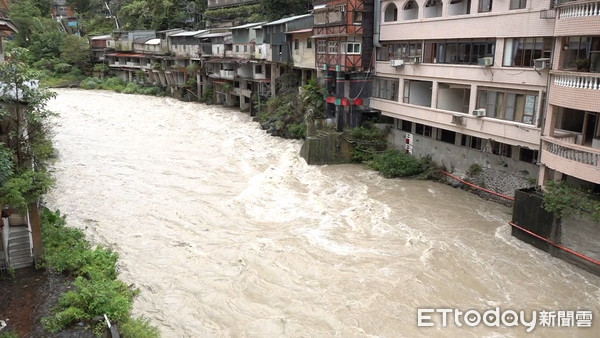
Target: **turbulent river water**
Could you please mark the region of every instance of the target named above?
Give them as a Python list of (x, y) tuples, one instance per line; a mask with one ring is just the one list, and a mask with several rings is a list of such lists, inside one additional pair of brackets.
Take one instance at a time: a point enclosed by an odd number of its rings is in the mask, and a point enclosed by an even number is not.
[[(223, 107), (181, 102), (174, 99), (65, 89), (48, 106), (60, 115), (53, 122), (59, 158), (53, 169), (57, 182), (48, 199), (48, 205), (66, 214), (69, 225), (83, 229), (94, 243), (107, 245), (119, 251), (121, 278), (142, 290), (134, 305), (135, 314), (149, 317), (165, 337), (308, 337), (525, 336), (527, 326), (458, 326), (450, 316), (446, 327), (442, 326), (441, 313), (432, 314), (433, 327), (417, 327), (418, 308), (476, 310), (483, 314), (488, 309), (524, 311), (529, 321), (533, 311), (564, 311), (591, 310), (594, 316), (600, 315), (600, 279), (517, 240), (510, 236), (511, 209), (442, 184), (416, 180), (386, 179), (360, 165), (309, 166), (298, 155), (301, 143), (269, 136), (246, 114)], [(548, 336), (598, 336), (598, 319), (593, 317), (592, 328), (542, 327), (538, 319), (534, 334)]]

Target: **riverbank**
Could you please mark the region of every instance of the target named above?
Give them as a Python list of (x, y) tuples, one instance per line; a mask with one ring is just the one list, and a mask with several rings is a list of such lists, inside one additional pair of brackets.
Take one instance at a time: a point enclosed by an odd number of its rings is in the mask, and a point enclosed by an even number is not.
[(43, 269), (26, 268), (15, 270), (14, 278), (0, 281), (0, 294), (2, 298), (0, 305), (0, 320), (4, 321), (7, 326), (0, 332), (0, 337), (11, 332), (22, 338), (47, 337), (68, 337), (91, 338), (96, 337), (91, 330), (86, 329), (86, 325), (76, 325), (71, 328), (59, 332), (55, 334), (51, 334), (46, 331), (41, 321), (43, 317), (51, 316), (52, 309), (56, 307), (62, 294), (73, 289), (71, 285), (72, 281), (64, 275)]

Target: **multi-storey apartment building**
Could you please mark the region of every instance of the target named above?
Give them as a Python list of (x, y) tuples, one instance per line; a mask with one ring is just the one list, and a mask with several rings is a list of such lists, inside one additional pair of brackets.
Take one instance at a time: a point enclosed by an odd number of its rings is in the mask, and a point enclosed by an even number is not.
[(564, 1), (556, 6), (556, 20), (554, 32), (555, 41), (554, 52), (551, 62), (550, 78), (548, 92), (549, 99), (542, 136), (540, 181), (542, 185), (548, 180), (564, 179), (571, 183), (585, 186), (600, 193), (600, 1)]
[(313, 36), (316, 46), (315, 53), (316, 65), (320, 77), (325, 79), (328, 94), (326, 111), (329, 117), (335, 117), (338, 130), (342, 130), (348, 127), (354, 127), (360, 124), (362, 113), (368, 110), (368, 98), (370, 94), (370, 84), (369, 75), (373, 66), (372, 62), (373, 48), (373, 20), (374, 0), (317, 0), (313, 2), (314, 12), (314, 21)]
[(380, 45), (377, 49), (377, 63), (370, 106), (395, 119), (392, 139), (396, 145), (419, 157), (430, 156), (435, 162), (456, 173), (463, 174), (476, 167), (484, 170), (488, 186), (512, 196), (515, 188), (531, 185), (539, 177), (537, 164), (549, 72), (546, 67), (552, 57), (554, 22), (553, 15), (548, 15), (552, 1), (432, 0), (382, 0), (378, 14), (381, 24), (376, 26), (375, 37), (380, 36)]

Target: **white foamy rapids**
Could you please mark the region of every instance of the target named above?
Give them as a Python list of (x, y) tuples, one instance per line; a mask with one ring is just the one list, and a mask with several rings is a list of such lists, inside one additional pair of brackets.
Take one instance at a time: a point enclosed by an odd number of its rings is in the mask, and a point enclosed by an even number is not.
[[(136, 314), (149, 317), (165, 337), (290, 337), (307, 336), (373, 337), (456, 336), (526, 336), (525, 328), (449, 327), (417, 328), (417, 307), (470, 309), (561, 310), (590, 309), (598, 316), (599, 279), (510, 237), (510, 210), (459, 190), (429, 181), (385, 179), (360, 165), (308, 166), (298, 155), (301, 143), (267, 136), (248, 115), (231, 109), (159, 98), (96, 91), (58, 90), (58, 96), (49, 106), (61, 115), (54, 120), (55, 144), (61, 154), (53, 170), (57, 181), (47, 203), (68, 215), (69, 225), (84, 229), (93, 242), (115, 247), (120, 253), (120, 277), (143, 290), (133, 306)], [(597, 329), (535, 329), (535, 334), (547, 336), (594, 336)]]

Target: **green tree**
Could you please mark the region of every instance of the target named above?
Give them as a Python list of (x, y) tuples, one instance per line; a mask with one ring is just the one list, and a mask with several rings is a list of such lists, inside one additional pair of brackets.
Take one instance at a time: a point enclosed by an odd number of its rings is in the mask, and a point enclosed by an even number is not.
[(312, 1), (308, 0), (261, 0), (261, 4), (263, 8), (263, 12), (265, 13), (267, 20), (276, 20), (282, 18), (286, 16), (304, 14), (308, 13), (312, 6)]
[(81, 70), (85, 72), (89, 70), (91, 65), (91, 50), (90, 45), (87, 39), (74, 35), (68, 35), (64, 37), (62, 44), (60, 48), (61, 53), (61, 57), (65, 62), (77, 67)]
[(0, 191), (0, 197), (3, 202), (18, 207), (25, 208), (27, 203), (34, 201), (48, 190), (52, 182), (47, 172), (47, 164), (53, 152), (45, 121), (52, 113), (46, 109), (46, 102), (55, 95), (48, 90), (37, 85), (37, 73), (30, 68), (25, 61), (27, 57), (27, 50), (17, 47), (6, 54), (6, 62), (0, 64), (0, 83), (4, 84), (0, 88), (0, 100), (4, 101), (0, 112), (0, 118), (4, 120), (5, 127), (8, 131), (6, 146), (14, 156), (14, 174), (7, 179)]
[(21, 47), (28, 47), (35, 39), (34, 35), (38, 33), (51, 31), (57, 29), (56, 23), (51, 18), (50, 12), (51, 4), (50, 0), (22, 0), (11, 2), (9, 10), (10, 17), (20, 30), (15, 37), (15, 43)]

